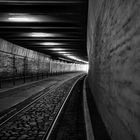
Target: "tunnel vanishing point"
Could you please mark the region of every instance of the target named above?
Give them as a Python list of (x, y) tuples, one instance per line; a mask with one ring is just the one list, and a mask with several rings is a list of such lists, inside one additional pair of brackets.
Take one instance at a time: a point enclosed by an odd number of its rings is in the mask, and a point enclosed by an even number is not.
[[(90, 93), (90, 97), (94, 99), (95, 103), (103, 121), (107, 131), (112, 140), (140, 140), (140, 0), (90, 0), (86, 1), (86, 6), (84, 9), (85, 15), (83, 16), (76, 12), (82, 11), (83, 5), (81, 6), (79, 11), (73, 8), (75, 3), (80, 1), (76, 0), (71, 7), (68, 6), (72, 1), (67, 0), (68, 3), (66, 8), (62, 6), (58, 8), (61, 14), (58, 17), (55, 11), (55, 7), (48, 16), (49, 23), (45, 26), (44, 18), (38, 14), (38, 19), (33, 18), (33, 20), (42, 20), (43, 26), (37, 21), (39, 26), (43, 28), (42, 30), (37, 28), (32, 21), (27, 25), (36, 30), (35, 32), (46, 31), (44, 27), (48, 30), (51, 31), (48, 26), (52, 23), (51, 20), (54, 20), (60, 17), (68, 21), (64, 24), (62, 20), (56, 23), (61, 26), (61, 30), (60, 30), (54, 26), (52, 30), (53, 32), (57, 31), (55, 39), (51, 38), (54, 34), (33, 33), (28, 35), (28, 28), (26, 28), (26, 23), (22, 23), (22, 25), (15, 24), (17, 32), (13, 34), (10, 33), (11, 30), (15, 30), (12, 22), (17, 19), (13, 16), (24, 16), (28, 19), (28, 15), (31, 21), (32, 20), (31, 15), (35, 15), (35, 7), (33, 13), (30, 9), (34, 3), (34, 7), (36, 2), (35, 0), (31, 5), (26, 1), (22, 1), (23, 3), (16, 1), (22, 7), (26, 2), (25, 7), (28, 6), (30, 10), (31, 14), (26, 14), (23, 7), (22, 9), (24, 12), (19, 14), (11, 14), (16, 12), (19, 10), (13, 0), (0, 1), (0, 7), (4, 7), (0, 9), (0, 51), (0, 76), (4, 79), (12, 73), (19, 75), (23, 72), (24, 75), (46, 72), (46, 70), (48, 75), (51, 73), (60, 73), (78, 70), (88, 70), (87, 83)], [(59, 41), (58, 43), (49, 43), (45, 45), (52, 46), (62, 46), (60, 50), (54, 47), (58, 51), (66, 51), (65, 55), (70, 57), (61, 57), (62, 53), (56, 54), (49, 48), (52, 51), (46, 50), (42, 47), (34, 49), (37, 45), (30, 47), (25, 47), (32, 44), (24, 44), (24, 41), (36, 41), (37, 39), (29, 39), (23, 38), (21, 39), (17, 36), (36, 37), (40, 34), (39, 40), (41, 40), (41, 36), (46, 37), (50, 36), (49, 41)], [(66, 35), (60, 42), (59, 37), (65, 32), (66, 24), (71, 24), (72, 19), (74, 21), (77, 19), (76, 24), (83, 28), (80, 31), (78, 26), (74, 27), (74, 22), (70, 27), (71, 33)], [(70, 42), (68, 51), (64, 46), (68, 43), (67, 40), (80, 40), (78, 45), (77, 42)], [(20, 30), (20, 26), (24, 26), (23, 31), (26, 30), (23, 34), (18, 35), (18, 30)], [(55, 5), (62, 5), (67, 1), (60, 0), (60, 2), (56, 1)], [(11, 17), (5, 16), (3, 13), (8, 13), (8, 9)], [(74, 35), (79, 33), (81, 38), (79, 39)], [(76, 10), (75, 15), (71, 14), (71, 10)], [(67, 35), (73, 36), (75, 37), (66, 39)], [(50, 19), (54, 13), (55, 18)], [(13, 4), (15, 11), (11, 8)], [(89, 65), (89, 70), (87, 67), (87, 62)], [(10, 23), (5, 19), (7, 17)], [(76, 28), (77, 33), (76, 34), (74, 28)], [(71, 45), (75, 43), (75, 47)], [(49, 58), (52, 54), (53, 58)], [(67, 12), (67, 15), (62, 11)], [(56, 70), (61, 69), (61, 72)], [(82, 38), (80, 35), (83, 33)], [(74, 54), (72, 56), (68, 54)]]

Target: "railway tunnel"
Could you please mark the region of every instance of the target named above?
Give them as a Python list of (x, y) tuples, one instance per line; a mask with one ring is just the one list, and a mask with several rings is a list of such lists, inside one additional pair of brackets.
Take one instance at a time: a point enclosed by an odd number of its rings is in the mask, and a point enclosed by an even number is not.
[(140, 95), (140, 46), (140, 0), (39, 0), (0, 0), (0, 140), (92, 140), (140, 140)]

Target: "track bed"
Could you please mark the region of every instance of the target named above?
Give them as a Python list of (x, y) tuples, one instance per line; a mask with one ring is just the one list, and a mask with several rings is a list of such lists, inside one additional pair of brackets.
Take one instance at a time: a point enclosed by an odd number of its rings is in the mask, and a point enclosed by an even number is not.
[(47, 139), (52, 140), (86, 140), (86, 134), (84, 118), (83, 107), (82, 89), (83, 85), (83, 78), (79, 80), (73, 89), (70, 96), (65, 105), (54, 127), (50, 135)]
[(73, 79), (67, 81), (61, 85), (57, 88), (55, 88), (49, 92), (42, 94), (41, 96), (28, 106), (22, 109), (17, 113), (10, 118), (2, 124), (1, 123), (0, 130), (0, 140), (42, 140), (46, 139), (46, 135), (47, 135), (53, 122), (61, 107), (66, 98), (72, 87), (74, 82), (81, 76), (76, 76), (78, 77), (72, 78)]

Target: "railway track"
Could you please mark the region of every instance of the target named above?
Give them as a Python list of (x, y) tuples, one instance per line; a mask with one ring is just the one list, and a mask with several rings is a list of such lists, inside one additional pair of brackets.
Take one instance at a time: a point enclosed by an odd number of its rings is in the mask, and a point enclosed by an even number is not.
[(53, 82), (53, 83), (48, 84), (46, 88), (37, 93), (38, 94), (33, 95), (24, 101), (16, 105), (15, 105), (12, 107), (6, 110), (1, 112), (0, 115), (0, 126), (11, 117), (20, 111), (24, 108), (29, 105), (41, 96), (47, 91), (50, 91), (53, 87), (54, 86), (57, 84)]
[(83, 83), (84, 77), (83, 77), (79, 79), (73, 87), (73, 88), (67, 97), (67, 98), (63, 104), (54, 122), (53, 123), (49, 132), (47, 135), (45, 140), (85, 140), (87, 139), (86, 132), (85, 121), (84, 116), (83, 99)]
[(57, 86), (56, 85), (50, 86), (52, 88), (48, 91), (47, 92), (48, 89), (42, 91), (38, 96), (33, 98), (34, 100), (24, 107), (21, 108), (14, 113), (9, 117), (6, 118), (0, 125), (0, 140), (45, 140), (53, 125), (57, 115), (60, 110), (66, 101), (74, 85), (72, 84), (77, 82), (77, 80), (82, 76), (80, 75), (78, 76), (61, 83), (61, 85)]

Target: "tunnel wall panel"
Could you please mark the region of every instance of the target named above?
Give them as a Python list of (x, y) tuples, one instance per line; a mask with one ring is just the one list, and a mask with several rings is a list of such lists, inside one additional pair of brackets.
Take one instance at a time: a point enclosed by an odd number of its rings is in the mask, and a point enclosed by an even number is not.
[(97, 106), (109, 133), (112, 139), (113, 140), (140, 140), (140, 76), (140, 0), (89, 0), (88, 26), (88, 39), (87, 37), (88, 54), (90, 62), (89, 73), (88, 79), (91, 90), (96, 102)]
[(0, 73), (1, 77), (4, 77), (6, 75), (7, 76), (11, 76), (13, 73), (13, 56), (10, 54), (5, 53), (1, 52), (0, 53)]
[(49, 72), (50, 68), (49, 62), (50, 60), (50, 58), (43, 54), (27, 49), (21, 47), (13, 44), (9, 42), (2, 39), (0, 39), (0, 76), (5, 78), (7, 77), (23, 75), (29, 75), (33, 74)]
[[(1, 39), (0, 40), (0, 84), (2, 79), (10, 78), (15, 77), (21, 76), (23, 77), (27, 76), (31, 76), (35, 74), (38, 75), (53, 73), (68, 72), (82, 71), (78, 68), (80, 67), (80, 63), (76, 68), (74, 63), (69, 64), (65, 62), (57, 60), (53, 60), (48, 57), (47, 55), (37, 52), (21, 47), (11, 43), (5, 40)], [(72, 68), (73, 67), (75, 68)]]
[(24, 61), (23, 57), (19, 56), (12, 56), (15, 57), (15, 65), (14, 63), (15, 67), (15, 73), (18, 75), (22, 75), (24, 71)]

